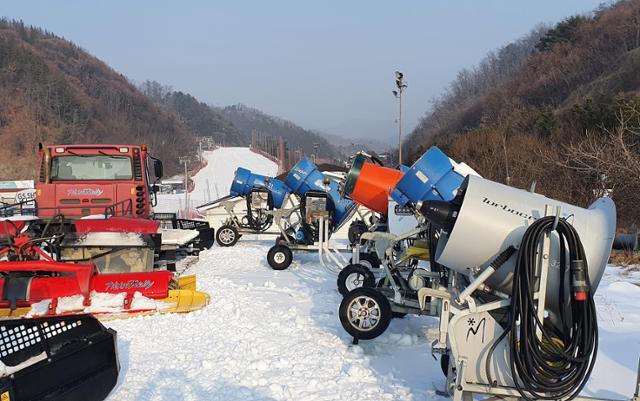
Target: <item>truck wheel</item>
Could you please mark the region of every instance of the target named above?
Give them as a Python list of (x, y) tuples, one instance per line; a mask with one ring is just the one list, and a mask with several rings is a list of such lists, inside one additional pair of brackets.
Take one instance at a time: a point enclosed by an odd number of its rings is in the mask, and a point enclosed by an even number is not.
[(370, 269), (363, 265), (357, 264), (350, 264), (341, 270), (337, 279), (337, 284), (338, 290), (343, 296), (354, 289), (362, 287), (375, 287), (375, 278)]
[(277, 270), (283, 270), (289, 267), (292, 261), (293, 257), (292, 252), (290, 248), (284, 245), (275, 245), (268, 250), (267, 259), (268, 263), (272, 269)]
[(341, 323), (344, 329), (356, 339), (362, 339), (367, 340), (375, 338), (382, 334), (388, 328), (392, 314), (390, 304), (386, 297), (376, 290), (372, 288), (363, 288), (357, 288), (347, 294), (343, 299), (339, 308), (339, 315)]
[(229, 247), (235, 245), (239, 239), (240, 236), (238, 232), (237, 228), (232, 225), (222, 225), (217, 231), (216, 235), (216, 239), (219, 245), (223, 247)]
[[(359, 264), (369, 268), (371, 270), (379, 269), (381, 263), (379, 259), (375, 253), (367, 253), (361, 252), (359, 255)], [(350, 263), (353, 263), (353, 259), (350, 259)]]

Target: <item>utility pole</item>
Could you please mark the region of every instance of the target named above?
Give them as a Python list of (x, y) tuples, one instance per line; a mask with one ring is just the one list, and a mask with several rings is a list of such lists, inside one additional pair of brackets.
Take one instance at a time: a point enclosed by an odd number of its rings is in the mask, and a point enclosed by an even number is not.
[(397, 89), (392, 91), (395, 97), (399, 99), (399, 112), (398, 125), (399, 129), (398, 136), (399, 139), (398, 160), (399, 165), (402, 165), (402, 95), (404, 91), (408, 86), (407, 84), (403, 82), (403, 73), (399, 71), (395, 71), (395, 75), (396, 79), (395, 81)]
[(188, 174), (188, 163), (190, 158), (188, 156), (184, 156), (179, 158), (180, 163), (184, 163), (184, 178), (185, 200), (185, 211), (189, 209), (189, 205), (188, 186), (189, 179)]

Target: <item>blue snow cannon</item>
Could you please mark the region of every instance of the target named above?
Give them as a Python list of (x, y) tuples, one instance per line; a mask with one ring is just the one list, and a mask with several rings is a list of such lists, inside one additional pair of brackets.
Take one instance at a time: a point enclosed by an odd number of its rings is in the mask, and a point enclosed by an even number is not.
[(285, 183), (277, 179), (256, 174), (245, 168), (240, 167), (235, 171), (235, 176), (231, 184), (230, 195), (235, 196), (247, 196), (253, 189), (260, 188), (265, 188), (269, 190), (273, 200), (273, 204), (275, 208), (281, 208), (291, 190)]
[(330, 200), (329, 211), (332, 215), (332, 227), (333, 231), (337, 230), (340, 226), (352, 216), (357, 206), (353, 201), (340, 197), (339, 186), (338, 182), (326, 176), (319, 171), (313, 162), (303, 157), (290, 171), (285, 180), (286, 185), (290, 187), (293, 192), (302, 197), (309, 191), (318, 191), (327, 193)]
[(463, 175), (454, 170), (454, 164), (449, 157), (438, 148), (434, 146), (422, 155), (408, 170), (392, 191), (391, 196), (399, 205), (403, 207), (410, 203), (416, 204), (421, 201), (432, 200), (441, 200), (448, 201), (452, 200), (455, 196), (464, 179)]

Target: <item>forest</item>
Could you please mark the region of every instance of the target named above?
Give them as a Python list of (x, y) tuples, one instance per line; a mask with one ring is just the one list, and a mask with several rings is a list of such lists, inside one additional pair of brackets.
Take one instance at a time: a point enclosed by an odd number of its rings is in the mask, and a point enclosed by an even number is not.
[(609, 194), (617, 204), (619, 225), (624, 229), (636, 229), (640, 220), (640, 148), (640, 0), (627, 0), (600, 7), (591, 14), (570, 17), (551, 27), (537, 26), (526, 36), (491, 53), (475, 67), (461, 71), (442, 96), (434, 100), (430, 109), (404, 143), (413, 160), (432, 144), (444, 149), (452, 158), (466, 162), (487, 178), (527, 189), (536, 181), (536, 191), (554, 198), (586, 206), (598, 196)]

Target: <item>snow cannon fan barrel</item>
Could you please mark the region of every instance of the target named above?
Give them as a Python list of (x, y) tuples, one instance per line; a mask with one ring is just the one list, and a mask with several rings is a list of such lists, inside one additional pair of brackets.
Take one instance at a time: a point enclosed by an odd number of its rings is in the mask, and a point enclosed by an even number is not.
[(293, 192), (302, 197), (309, 191), (318, 191), (327, 193), (330, 200), (329, 207), (333, 210), (329, 210), (332, 214), (332, 228), (334, 232), (355, 213), (356, 205), (353, 201), (343, 198), (340, 194), (340, 186), (336, 180), (326, 176), (319, 171), (313, 162), (305, 158), (295, 164), (285, 179), (285, 184), (289, 186)]
[[(602, 276), (608, 260), (615, 234), (616, 220), (615, 206), (611, 198), (599, 198), (587, 209), (548, 198), (542, 195), (503, 185), (477, 176), (469, 175), (461, 186), (459, 195), (451, 202), (439, 201), (425, 201), (420, 210), (427, 219), (444, 230), (438, 242), (435, 257), (436, 262), (460, 273), (467, 274), (470, 268), (479, 267), (482, 272), (504, 251), (511, 246), (520, 247), (519, 252), (525, 252), (523, 238), (528, 228), (540, 219), (557, 214), (574, 228), (583, 247), (590, 284), (589, 292), (594, 293)], [(561, 282), (560, 269), (561, 264), (559, 235), (557, 231), (551, 231), (549, 237), (550, 241), (548, 262), (550, 267), (548, 274), (546, 307), (557, 317), (561, 308), (559, 294)], [(487, 279), (486, 284), (509, 295), (512, 291), (513, 277), (517, 257), (511, 257)]]
[(358, 204), (366, 207), (375, 212), (386, 215), (388, 210), (388, 201), (389, 193), (395, 188), (397, 183), (405, 175), (401, 171), (374, 164), (368, 161), (368, 157), (362, 154), (357, 154), (354, 159), (341, 191), (342, 195), (351, 199)]
[(277, 179), (252, 173), (250, 170), (240, 167), (236, 170), (230, 191), (230, 195), (235, 196), (247, 196), (253, 189), (260, 188), (265, 188), (269, 190), (273, 199), (275, 209), (276, 208), (281, 208), (291, 190), (285, 183)]
[(409, 169), (399, 181), (391, 193), (392, 198), (402, 207), (410, 203), (416, 206), (420, 201), (433, 200), (452, 200), (455, 196), (466, 175), (479, 175), (466, 164), (453, 161), (437, 147), (432, 147), (423, 154)]

